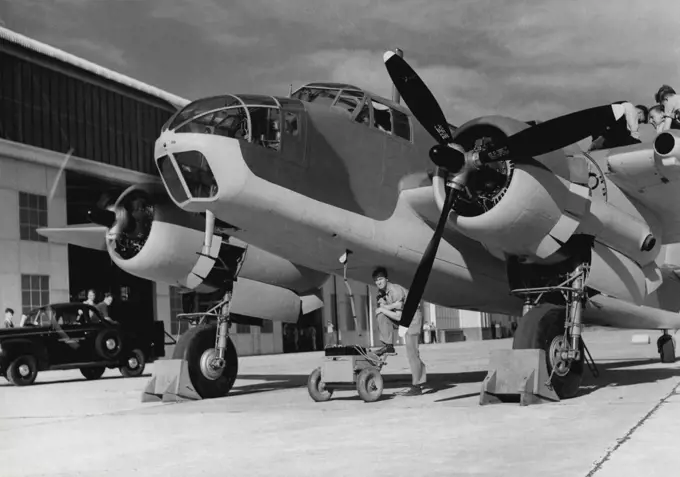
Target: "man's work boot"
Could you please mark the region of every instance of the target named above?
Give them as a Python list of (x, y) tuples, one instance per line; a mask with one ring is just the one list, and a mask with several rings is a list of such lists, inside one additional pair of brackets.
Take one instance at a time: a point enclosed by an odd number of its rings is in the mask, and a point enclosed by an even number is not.
[(384, 355), (396, 355), (396, 352), (393, 345), (389, 344), (391, 345), (384, 345), (374, 353), (380, 357)]
[(422, 391), (420, 387), (416, 385), (412, 385), (407, 389), (398, 393), (397, 394), (401, 396), (417, 396), (422, 395)]

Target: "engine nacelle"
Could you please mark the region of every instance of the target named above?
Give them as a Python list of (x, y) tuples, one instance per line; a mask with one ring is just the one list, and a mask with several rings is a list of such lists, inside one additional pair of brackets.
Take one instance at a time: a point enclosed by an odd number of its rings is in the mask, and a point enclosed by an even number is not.
[(293, 291), (300, 294), (319, 288), (328, 277), (324, 274), (298, 266), (284, 259), (231, 238), (216, 226), (209, 255), (220, 258), (215, 260), (201, 254), (204, 243), (205, 217), (181, 210), (170, 201), (165, 191), (161, 186), (146, 184), (132, 186), (125, 191), (111, 208), (116, 214), (116, 221), (107, 233), (107, 248), (112, 259), (118, 267), (133, 275), (150, 280), (169, 284), (201, 293), (209, 293), (220, 289), (228, 278), (238, 272), (240, 277)]
[[(573, 235), (587, 235), (610, 248), (623, 254), (643, 266), (653, 260), (660, 246), (646, 221), (626, 213), (602, 197), (593, 200), (588, 184), (591, 164), (577, 147), (567, 154), (561, 149), (520, 164), (507, 161), (489, 164), (471, 173), (467, 185), (469, 194), (454, 205), (448, 223), (467, 236), (484, 244), (489, 251), (500, 259), (513, 255), (525, 262), (558, 261), (566, 258), (564, 246)], [(499, 141), (528, 127), (525, 123), (503, 117), (487, 117), (473, 120), (456, 130), (454, 140), (468, 151), (489, 143)], [(445, 196), (445, 173), (439, 171), (433, 179), (435, 199), (441, 211)]]
[[(589, 191), (587, 187), (568, 181), (570, 172), (562, 150), (541, 156), (542, 160), (517, 165), (508, 160), (487, 165), (471, 173), (467, 184), (470, 195), (457, 201), (449, 218), (449, 223), (463, 234), (484, 244), (491, 253), (502, 259), (507, 255), (517, 256), (527, 261), (546, 259), (558, 251), (577, 229), (580, 222), (579, 217), (587, 210)], [(468, 151), (488, 140), (495, 142), (528, 127), (525, 123), (503, 117), (485, 117), (471, 121), (456, 130), (454, 140)], [(438, 207), (442, 209), (445, 196), (445, 179), (442, 172), (438, 172), (433, 181), (435, 197)], [(543, 164), (551, 164), (560, 176)]]

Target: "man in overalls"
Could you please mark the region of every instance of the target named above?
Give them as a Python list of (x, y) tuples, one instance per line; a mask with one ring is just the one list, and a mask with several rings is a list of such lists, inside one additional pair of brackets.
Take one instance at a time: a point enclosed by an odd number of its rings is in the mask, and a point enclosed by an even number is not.
[[(407, 293), (403, 287), (389, 282), (386, 269), (378, 266), (373, 273), (373, 278), (378, 288), (378, 306), (376, 310), (380, 339), (383, 345), (376, 353), (380, 356), (384, 354), (396, 354), (393, 346), (394, 338), (394, 330), (398, 328), (402, 310), (406, 301)], [(422, 387), (426, 381), (426, 368), (419, 355), (419, 340), (423, 322), (422, 313), (419, 306), (404, 336), (408, 360), (412, 375), (412, 385), (398, 394), (405, 396), (422, 395)]]

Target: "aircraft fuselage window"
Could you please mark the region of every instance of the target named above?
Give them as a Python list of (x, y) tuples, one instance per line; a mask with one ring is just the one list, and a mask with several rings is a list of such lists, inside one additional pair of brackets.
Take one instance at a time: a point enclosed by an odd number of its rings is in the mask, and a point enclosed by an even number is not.
[(297, 115), (294, 113), (289, 112), (285, 112), (284, 117), (284, 133), (291, 136), (295, 137), (299, 137), (299, 123)]
[(278, 151), (280, 150), (281, 132), (281, 123), (280, 112), (278, 109), (269, 107), (249, 107), (248, 109), (250, 116), (252, 128), (252, 142), (266, 148)]
[(397, 136), (410, 141), (411, 139), (411, 130), (409, 116), (399, 111), (392, 109), (392, 117), (393, 133)]
[[(397, 136), (410, 141), (411, 137), (410, 119), (408, 115), (392, 108), (377, 101), (371, 100), (371, 104), (373, 111), (373, 127), (385, 133)], [(369, 122), (366, 115), (361, 122)], [(357, 122), (364, 112), (363, 110), (357, 118)]]
[(392, 123), (391, 119), (390, 110), (388, 107), (374, 101), (372, 101), (373, 113), (373, 126), (378, 129), (384, 132), (391, 133), (392, 131)]
[(364, 103), (361, 110), (357, 115), (354, 120), (359, 123), (369, 125), (370, 121), (370, 110), (368, 104), (369, 103)]

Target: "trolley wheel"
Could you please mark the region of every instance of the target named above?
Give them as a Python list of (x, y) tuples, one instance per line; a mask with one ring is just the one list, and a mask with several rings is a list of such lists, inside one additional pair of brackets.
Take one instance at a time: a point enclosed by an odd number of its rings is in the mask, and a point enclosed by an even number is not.
[(359, 396), (366, 402), (376, 402), (381, 396), (384, 388), (384, 384), (382, 376), (377, 368), (373, 367), (367, 367), (360, 372), (358, 377), (356, 386)]
[(325, 385), (321, 378), (321, 368), (316, 368), (309, 376), (307, 385), (309, 394), (315, 402), (324, 402), (330, 400), (332, 396), (332, 390), (326, 390)]

